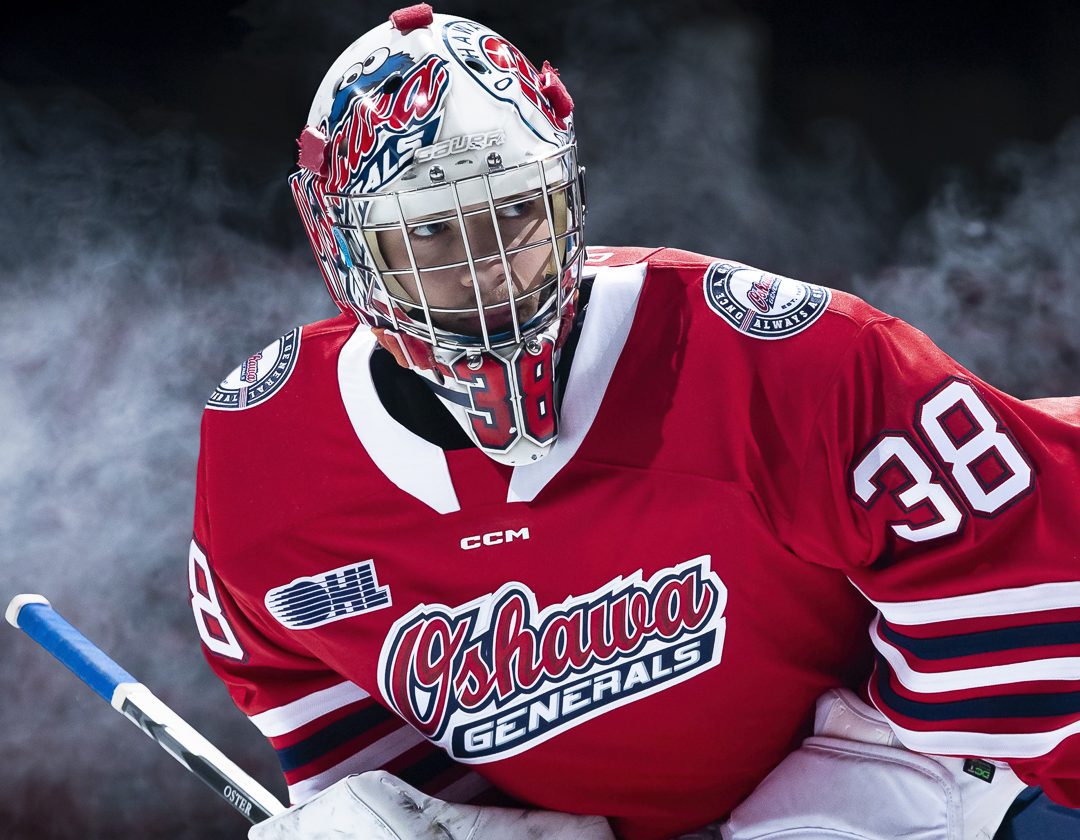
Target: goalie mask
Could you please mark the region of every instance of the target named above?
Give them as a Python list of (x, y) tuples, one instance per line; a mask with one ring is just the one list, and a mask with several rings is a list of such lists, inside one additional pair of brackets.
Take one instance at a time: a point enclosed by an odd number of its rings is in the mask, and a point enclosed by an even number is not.
[(331, 67), (319, 88), (300, 139), (300, 170), (290, 178), (291, 189), (331, 294), (341, 310), (353, 312), (402, 363), (424, 376), (476, 445), (495, 460), (512, 465), (534, 462), (551, 448), (558, 433), (554, 388), (556, 355), (571, 324), (584, 255), (582, 240), (583, 193), (571, 115), (572, 100), (547, 62), (539, 72), (514, 46), (484, 26), (459, 17), (433, 14), (426, 4), (402, 10), (349, 46)]

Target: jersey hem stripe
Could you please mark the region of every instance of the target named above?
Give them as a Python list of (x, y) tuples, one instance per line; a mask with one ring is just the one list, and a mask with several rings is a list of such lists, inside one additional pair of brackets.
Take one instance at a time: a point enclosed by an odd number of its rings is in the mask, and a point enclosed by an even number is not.
[(368, 698), (368, 692), (351, 682), (343, 682), (334, 686), (314, 692), (282, 706), (249, 716), (249, 720), (267, 737), (277, 737), (288, 733), (348, 704)]
[(403, 726), (361, 751), (352, 755), (343, 761), (309, 778), (290, 784), (288, 788), (291, 802), (298, 803), (305, 801), (330, 785), (348, 775), (379, 769), (399, 755), (426, 740), (421, 734), (411, 727)]

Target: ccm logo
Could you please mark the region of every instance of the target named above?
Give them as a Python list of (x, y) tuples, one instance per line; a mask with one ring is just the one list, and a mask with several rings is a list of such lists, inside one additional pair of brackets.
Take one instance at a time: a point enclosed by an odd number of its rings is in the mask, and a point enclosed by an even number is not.
[(529, 529), (525, 527), (518, 530), (497, 531), (481, 535), (465, 537), (460, 542), (461, 548), (465, 550), (475, 549), (484, 546), (492, 546), (511, 542), (515, 540), (530, 538)]

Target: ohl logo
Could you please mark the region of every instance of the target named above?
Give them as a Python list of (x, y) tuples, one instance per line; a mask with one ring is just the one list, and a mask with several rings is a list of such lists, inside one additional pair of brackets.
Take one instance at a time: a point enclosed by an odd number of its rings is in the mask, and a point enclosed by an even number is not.
[(329, 172), (325, 192), (331, 194), (357, 188), (364, 192), (376, 191), (402, 170), (415, 150), (434, 141), (441, 118), (443, 100), (449, 87), (449, 75), (445, 60), (435, 55), (429, 55), (401, 77), (400, 85), (389, 92), (381, 88), (371, 94), (355, 97), (348, 107), (340, 123), (329, 127)]
[(396, 621), (380, 654), (379, 677), (383, 696), (406, 721), (461, 762), (481, 763), (520, 753), (592, 718), (692, 678), (720, 662), (726, 627), (727, 588), (710, 568), (710, 557), (705, 555), (657, 572), (645, 581), (641, 572), (614, 580), (592, 592), (539, 610), (533, 590), (520, 582), (508, 582), (496, 592), (456, 608), (421, 605)]
[(389, 587), (379, 585), (372, 559), (315, 575), (298, 578), (285, 585), (269, 590), (264, 599), (267, 610), (287, 628), (295, 630), (311, 629), (328, 623), (389, 606), (391, 602)]

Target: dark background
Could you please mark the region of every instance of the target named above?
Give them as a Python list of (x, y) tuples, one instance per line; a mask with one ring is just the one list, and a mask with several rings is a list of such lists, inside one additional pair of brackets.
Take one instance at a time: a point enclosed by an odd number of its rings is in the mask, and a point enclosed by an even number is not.
[[(294, 325), (333, 314), (285, 186), (312, 93), (332, 59), (361, 32), (385, 19), (396, 3), (201, 0), (164, 9), (127, 0), (105, 4), (30, 4), (3, 22), (0, 56), (0, 602), (20, 591), (39, 591), (234, 759), (281, 793), (272, 753), (203, 665), (184, 596), (199, 411), (209, 391), (232, 367)], [(556, 2), (541, 4), (441, 3), (436, 10), (477, 18), (517, 43), (537, 64), (549, 57), (576, 99), (579, 141), (590, 179), (589, 240), (606, 244), (668, 244), (731, 258), (855, 292), (918, 325), (981, 377), (1022, 397), (1080, 392), (1080, 99), (1080, 6), (1061, 0), (1020, 4), (836, 2)], [(27, 640), (8, 630), (0, 647), (0, 837), (240, 837), (244, 822)]]

